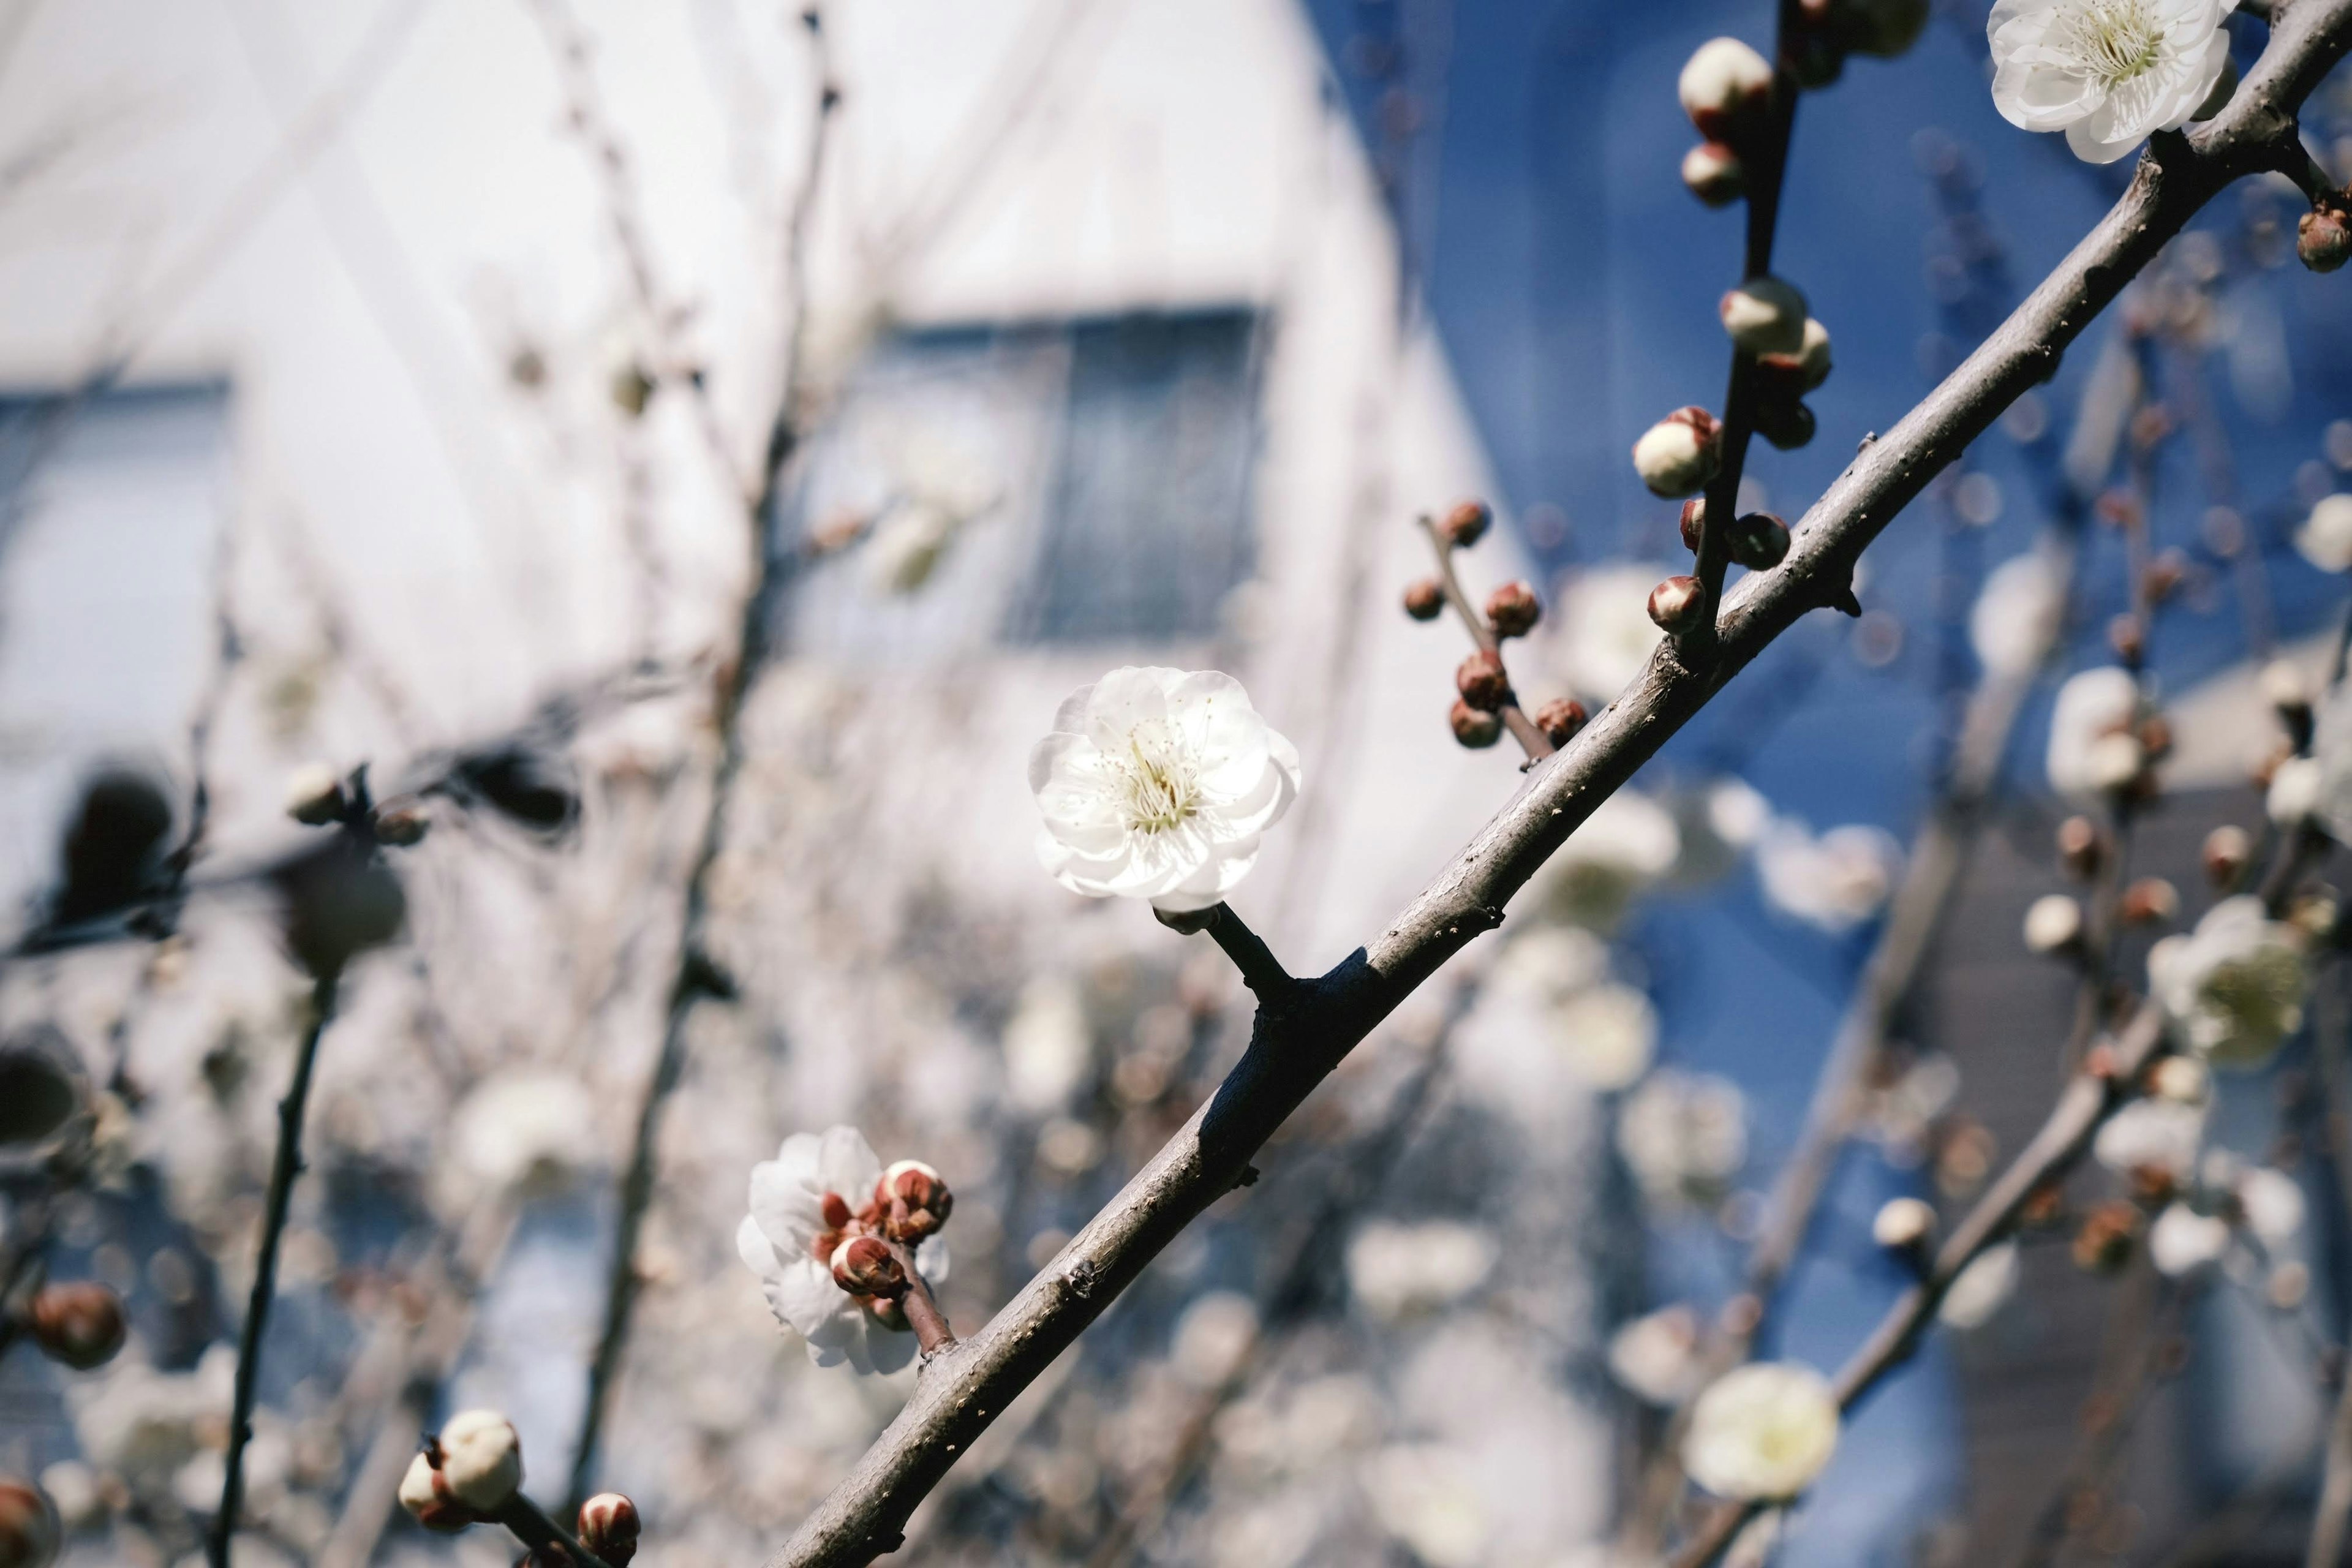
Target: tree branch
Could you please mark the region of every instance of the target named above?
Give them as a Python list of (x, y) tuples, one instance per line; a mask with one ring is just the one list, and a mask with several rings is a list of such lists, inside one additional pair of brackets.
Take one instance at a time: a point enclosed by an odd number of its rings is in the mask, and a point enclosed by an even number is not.
[[(2274, 166), (2296, 134), (2293, 111), (2352, 42), (2352, 0), (2292, 0), (2266, 51), (2222, 116), (2146, 159), (2116, 206), (1989, 340), (1883, 438), (1867, 446), (1801, 522), (1782, 566), (1745, 579), (1723, 607), (1717, 656), (1697, 671), (1663, 646), (1643, 676), (1566, 748), (1532, 767), (1519, 794), (1382, 934), (1325, 976), (1302, 982), (1293, 1007), (1260, 1010), (1249, 1048), (1213, 1096), (1066, 1247), (982, 1330), (926, 1365), (910, 1401), (857, 1466), (770, 1561), (771, 1568), (860, 1564), (898, 1545), (908, 1515), (971, 1443), (1194, 1217), (1240, 1180), (1252, 1154), (1360, 1040), (1471, 938), (1500, 923), (1503, 904), (1592, 812), (1782, 630), (1846, 592), (1856, 558), (1907, 503), (2016, 397), (2053, 373), (2066, 346), (2206, 201), (2238, 176)], [(2105, 1080), (2077, 1079), (2028, 1158), (2075, 1130), (2085, 1142), (2113, 1092)], [(2030, 1189), (2003, 1182), (1951, 1244), (1979, 1246)], [(1881, 1332), (1904, 1349), (1919, 1324), (1899, 1318)], [(1926, 1285), (1906, 1300), (1924, 1322)], [(1885, 1371), (1866, 1368), (1848, 1399)], [(2154, 1050), (2152, 1022), (2134, 1026)], [(1867, 1357), (1892, 1356), (1876, 1340)]]
[[(1416, 520), (1433, 547), (1444, 596), (1477, 648), (1491, 657), (1499, 667), (1504, 664), (1500, 642), (1485, 617), (1471, 604), (1459, 583), (1452, 562), (1456, 547), (1445, 538), (1428, 515), (1423, 514)], [(1514, 688), (1496, 712), (1519, 744), (1531, 765), (1554, 752), (1557, 748), (1526, 713)]]

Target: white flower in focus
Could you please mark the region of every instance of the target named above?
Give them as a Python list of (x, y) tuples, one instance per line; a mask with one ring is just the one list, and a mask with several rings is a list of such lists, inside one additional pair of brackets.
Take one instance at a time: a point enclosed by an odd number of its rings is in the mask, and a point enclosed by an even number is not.
[(1718, 1194), (1746, 1163), (1745, 1100), (1736, 1085), (1717, 1077), (1662, 1071), (1654, 1074), (1628, 1097), (1620, 1110), (1617, 1131), (1618, 1148), (1643, 1191), (1656, 1202), (1703, 1201)]
[(2167, 937), (2150, 948), (2147, 963), (2151, 994), (2165, 1010), (2177, 1038), (2216, 1066), (2259, 1067), (2300, 1026), (2308, 979), (2301, 942), (2293, 927), (2270, 920), (2260, 899), (2242, 894), (2216, 903), (2189, 934)]
[(2124, 1175), (2145, 1168), (2161, 1172), (2175, 1181), (2185, 1181), (2195, 1168), (2206, 1127), (2205, 1107), (2163, 1099), (2133, 1101), (2118, 1110), (2098, 1131), (2093, 1146), (2094, 1157), (2102, 1166)]
[(1670, 811), (1650, 797), (1630, 790), (1622, 790), (1603, 800), (1554, 856), (1545, 872), (1544, 900), (1554, 917), (1601, 931), (1613, 928), (1633, 898), (1672, 872), (1681, 847), (1680, 832)]
[(518, 1068), (494, 1073), (472, 1089), (456, 1110), (451, 1130), (454, 1150), (465, 1172), (475, 1184), (467, 1195), (478, 1196), (481, 1187), (508, 1188), (552, 1182), (593, 1147), (593, 1106), (588, 1092), (576, 1077), (549, 1070)]
[(1901, 849), (1885, 830), (1862, 825), (1842, 825), (1816, 837), (1793, 820), (1780, 819), (1764, 835), (1757, 854), (1757, 867), (1766, 900), (1785, 913), (1833, 934), (1846, 931), (1875, 914), (1890, 894), (1901, 863)]
[(1483, 1284), (1499, 1258), (1499, 1246), (1487, 1231), (1456, 1222), (1436, 1221), (1408, 1225), (1377, 1221), (1361, 1226), (1349, 1242), (1344, 1258), (1349, 1289), (1374, 1317), (1391, 1321), (1432, 1312), (1458, 1301)]
[(2352, 493), (2335, 492), (2319, 499), (2294, 537), (2294, 546), (2306, 561), (2322, 571), (2339, 574), (2352, 568)]
[(1813, 1368), (1795, 1362), (1741, 1366), (1708, 1387), (1695, 1403), (1683, 1448), (1684, 1466), (1694, 1481), (1720, 1497), (1739, 1500), (1778, 1500), (1794, 1497), (1810, 1486), (1830, 1461), (1840, 1435), (1841, 1416), (1828, 1382)]
[(2221, 1218), (2199, 1214), (2185, 1204), (2175, 1202), (2168, 1206), (2150, 1227), (2147, 1240), (2150, 1260), (2160, 1272), (2174, 1277), (2187, 1275), (2220, 1260), (2226, 1253), (2230, 1239), (2230, 1226)]
[(2265, 796), (2265, 813), (2273, 823), (2283, 827), (2294, 827), (2310, 818), (2319, 807), (2326, 784), (2324, 766), (2316, 757), (2293, 757), (2278, 764)]
[(1664, 1308), (1627, 1322), (1612, 1336), (1607, 1352), (1607, 1365), (1620, 1384), (1647, 1403), (1663, 1408), (1676, 1405), (1695, 1393), (1704, 1368), (1697, 1353), (1699, 1322), (1690, 1307), (1677, 1305)]
[(1578, 574), (1565, 588), (1554, 623), (1553, 660), (1558, 675), (1583, 697), (1597, 704), (1611, 701), (1642, 674), (1664, 634), (1650, 617), (1646, 606), (1651, 589), (1675, 569), (1657, 563), (1604, 565)]
[(1217, 903), (1247, 874), (1257, 856), (1263, 832), (1286, 812), (1300, 788), (1300, 763), (1296, 749), (1255, 711), (1240, 683), (1220, 672), (1129, 667), (1115, 669), (1064, 701), (1051, 733), (1031, 752), (1030, 783), (1045, 821), (1038, 851), (1046, 868), (1066, 889), (1087, 895), (1142, 897), (1169, 913), (1202, 910)]
[(2038, 552), (2028, 552), (2006, 561), (1988, 574), (1969, 619), (1970, 644), (1983, 668), (1993, 674), (2014, 679), (2032, 673), (2049, 654), (2062, 630), (2066, 608), (2064, 584), (2053, 563)]
[(1989, 17), (1988, 33), (1995, 70), (1992, 90), (1997, 110), (2011, 123), (2033, 132), (2064, 131), (2071, 150), (2086, 162), (2104, 163), (2119, 160), (2153, 132), (2178, 128), (2188, 121), (2213, 91), (2230, 60), (2229, 39), (2224, 25), (2237, 0), (1998, 0)]
[[(861, 1134), (854, 1128), (837, 1125), (821, 1135), (799, 1132), (784, 1140), (776, 1160), (754, 1165), (750, 1183), (750, 1213), (738, 1227), (738, 1255), (761, 1279), (764, 1295), (778, 1320), (806, 1340), (811, 1360), (821, 1366), (847, 1363), (860, 1372), (894, 1373), (913, 1359), (917, 1341), (898, 1323), (886, 1323), (835, 1282), (829, 1262), (857, 1211), (870, 1205), (884, 1166)], [(947, 1255), (940, 1238), (934, 1235), (919, 1243), (913, 1256), (925, 1280), (937, 1285), (946, 1278)]]
[(2236, 1196), (2243, 1211), (2248, 1226), (2265, 1247), (2273, 1251), (2292, 1241), (2302, 1230), (2308, 1208), (2303, 1187), (2294, 1177), (2273, 1167), (2259, 1164), (2245, 1171), (2236, 1184)]
[[(2132, 674), (2119, 667), (2106, 666), (2080, 671), (2060, 686), (2052, 715), (2046, 765), (2050, 784), (2060, 795), (2077, 799), (2094, 799), (2127, 781), (2138, 765), (2138, 745), (2129, 732), (2138, 715), (2139, 691)], [(2119, 781), (2116, 775), (2125, 759), (2116, 748), (2103, 744), (2119, 739), (2130, 742), (2130, 765)]]
[(2019, 1251), (2014, 1242), (2007, 1242), (1981, 1252), (1954, 1278), (1937, 1309), (1938, 1319), (1948, 1326), (1966, 1331), (1981, 1327), (2014, 1294), (2020, 1273)]

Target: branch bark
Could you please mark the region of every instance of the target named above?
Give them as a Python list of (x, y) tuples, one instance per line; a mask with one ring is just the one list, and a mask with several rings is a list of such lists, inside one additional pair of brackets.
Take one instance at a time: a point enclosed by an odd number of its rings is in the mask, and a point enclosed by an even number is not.
[[(1884, 437), (1868, 444), (1801, 522), (1782, 566), (1745, 579), (1724, 605), (1716, 656), (1695, 670), (1663, 646), (1642, 678), (1566, 748), (1532, 767), (1516, 797), (1380, 936), (1323, 977), (1301, 981), (1292, 1007), (1260, 1010), (1248, 1049), (1218, 1090), (1083, 1231), (984, 1328), (926, 1365), (908, 1404), (845, 1479), (770, 1560), (770, 1568), (862, 1564), (898, 1545), (909, 1512), (979, 1435), (1202, 1210), (1242, 1180), (1252, 1154), (1356, 1044), (1457, 950), (1502, 921), (1502, 905), (1587, 816), (1789, 625), (1845, 594), (1859, 552), (2017, 396), (2053, 374), (2065, 349), (2207, 200), (2239, 176), (2277, 166), (2295, 142), (2294, 110), (2352, 42), (2352, 0), (2291, 0), (2269, 47), (2223, 114), (2190, 136), (2162, 136), (2109, 215), (1969, 359)], [(1923, 1284), (1840, 1385), (1850, 1401), (1909, 1346), (1933, 1305)], [(2076, 1079), (2029, 1159), (2053, 1139), (2079, 1153), (2112, 1093), (2104, 1080)], [(1979, 1246), (2027, 1192), (2003, 1182), (1952, 1241)], [(2153, 1026), (2136, 1026), (2153, 1051)]]

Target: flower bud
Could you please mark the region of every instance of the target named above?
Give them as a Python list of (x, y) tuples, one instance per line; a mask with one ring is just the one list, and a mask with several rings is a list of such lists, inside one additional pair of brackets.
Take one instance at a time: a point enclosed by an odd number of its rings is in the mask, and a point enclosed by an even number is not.
[(44, 1493), (31, 1483), (12, 1478), (0, 1478), (0, 1568), (46, 1568), (56, 1560), (61, 1546), (62, 1529), (57, 1511)]
[(1485, 606), (1486, 617), (1496, 636), (1500, 638), (1524, 637), (1538, 623), (1540, 607), (1531, 585), (1523, 581), (1514, 581), (1496, 589), (1489, 596)]
[(2081, 942), (2084, 922), (2081, 906), (2074, 898), (2062, 894), (2049, 894), (2036, 900), (2029, 909), (2023, 925), (2023, 938), (2029, 952), (2048, 956), (2072, 948)]
[(308, 826), (324, 826), (339, 820), (345, 807), (345, 798), (341, 779), (330, 766), (316, 762), (299, 766), (288, 778), (285, 795), (285, 810), (296, 822)]
[(440, 1533), (456, 1533), (480, 1521), (480, 1514), (456, 1498), (449, 1489), (447, 1481), (436, 1461), (442, 1456), (437, 1443), (428, 1443), (426, 1448), (414, 1457), (397, 1491), (401, 1504), (424, 1528)]
[(1578, 733), (1589, 720), (1584, 704), (1573, 699), (1557, 699), (1543, 704), (1533, 716), (1533, 721), (1555, 747), (1563, 746)]
[(2315, 209), (2304, 215), (2298, 223), (2297, 255), (2304, 266), (2314, 272), (2326, 273), (2339, 269), (2352, 255), (2352, 229), (2344, 212), (2332, 209)]
[(2260, 685), (2265, 700), (2281, 712), (2290, 714), (2308, 710), (2311, 705), (2309, 685), (2300, 666), (2292, 658), (2276, 658), (2264, 666), (2260, 676)]
[(2118, 614), (2110, 618), (2107, 627), (2107, 641), (2116, 656), (2127, 665), (2137, 665), (2144, 659), (2146, 646), (2145, 634), (2137, 616), (2127, 612)]
[(835, 1248), (829, 1265), (836, 1284), (852, 1295), (893, 1300), (906, 1292), (908, 1283), (905, 1271), (884, 1241), (872, 1236), (846, 1238)]
[(2126, 925), (2168, 924), (2178, 916), (2179, 907), (2179, 892), (2170, 882), (2161, 878), (2149, 877), (2137, 879), (2125, 889), (2118, 902), (2118, 916)]
[(2202, 1061), (2193, 1057), (2172, 1055), (2161, 1058), (2148, 1072), (2148, 1090), (2158, 1099), (2189, 1106), (2202, 1105), (2210, 1097), (2211, 1073)]
[(1767, 571), (1778, 566), (1785, 558), (1791, 542), (1789, 527), (1776, 515), (1759, 511), (1744, 515), (1736, 521), (1727, 542), (1731, 561), (1751, 571)]
[(1915, 1197), (1905, 1196), (1890, 1200), (1880, 1208), (1873, 1221), (1873, 1238), (1881, 1247), (1909, 1252), (1923, 1251), (1936, 1233), (1937, 1218), (1932, 1206)]
[(1507, 676), (1500, 661), (1492, 654), (1480, 649), (1466, 657), (1457, 668), (1456, 685), (1462, 700), (1473, 708), (1488, 711), (1497, 710), (1507, 698), (1510, 690)]
[(581, 1543), (612, 1568), (625, 1568), (635, 1553), (641, 1531), (641, 1521), (634, 1502), (623, 1493), (608, 1492), (596, 1495), (583, 1504), (578, 1516), (578, 1535)]
[(2074, 1239), (2071, 1251), (2075, 1264), (2086, 1271), (2112, 1274), (2128, 1261), (2142, 1219), (2139, 1212), (2131, 1203), (2110, 1199), (2091, 1208)]
[(1808, 405), (1795, 399), (1763, 397), (1758, 400), (1756, 410), (1756, 430), (1770, 444), (1780, 450), (1797, 450), (1810, 444), (1817, 433), (1817, 419)]
[(1706, 614), (1705, 596), (1698, 578), (1688, 574), (1667, 577), (1654, 588), (1647, 602), (1648, 614), (1654, 622), (1671, 636), (1678, 636), (1696, 628)]
[(936, 1169), (919, 1161), (903, 1160), (890, 1165), (877, 1183), (874, 1198), (882, 1214), (882, 1229), (890, 1238), (910, 1243), (938, 1232), (948, 1220), (953, 1205), (953, 1194)]
[(1491, 509), (1483, 501), (1472, 498), (1456, 503), (1445, 515), (1439, 526), (1440, 536), (1448, 543), (1458, 548), (1466, 548), (1475, 544), (1486, 533), (1492, 521)]
[(1700, 550), (1703, 541), (1705, 502), (1703, 498), (1694, 498), (1684, 502), (1679, 520), (1680, 536), (1686, 549), (1695, 554)]
[(1442, 614), (1445, 600), (1442, 584), (1435, 578), (1424, 578), (1408, 585), (1403, 597), (1403, 606), (1409, 616), (1417, 621), (1430, 621)]
[(373, 826), (375, 839), (380, 845), (401, 847), (411, 847), (424, 840), (430, 825), (429, 819), (421, 805), (412, 803), (394, 806), (377, 812)]
[(1745, 169), (1736, 152), (1721, 142), (1705, 141), (1692, 147), (1682, 161), (1681, 174), (1687, 188), (1706, 205), (1719, 208), (1737, 200), (1745, 194)]
[(2097, 738), (2087, 750), (2084, 765), (2085, 779), (2093, 788), (2104, 793), (2118, 793), (2128, 789), (2137, 782), (2147, 759), (2138, 738), (2118, 731)]
[(510, 1421), (496, 1411), (478, 1409), (460, 1412), (446, 1424), (437, 1439), (442, 1459), (437, 1471), (448, 1492), (467, 1507), (486, 1514), (505, 1503), (519, 1488), (523, 1475), (518, 1435)]
[(2056, 848), (2062, 865), (2068, 873), (2079, 879), (2087, 879), (2096, 873), (2104, 856), (2104, 843), (2099, 829), (2089, 816), (2077, 815), (2064, 819), (2060, 825), (2055, 837)]
[(1749, 279), (1721, 296), (1719, 314), (1726, 331), (1739, 349), (1754, 354), (1799, 355), (1803, 346), (1807, 308), (1802, 293), (1777, 277), (1764, 276)]
[(1696, 130), (1710, 141), (1729, 141), (1769, 105), (1773, 81), (1772, 68), (1763, 57), (1746, 43), (1728, 37), (1717, 37), (1699, 47), (1684, 67), (1677, 82), (1679, 101)]
[(2201, 851), (2202, 867), (2209, 879), (2216, 888), (2227, 888), (2234, 884), (2251, 858), (2253, 842), (2246, 830), (2234, 825), (2225, 825), (2211, 831), (2204, 841)]
[(1502, 721), (1497, 714), (1474, 708), (1458, 699), (1452, 706), (1449, 716), (1452, 730), (1458, 742), (1469, 749), (1483, 749), (1495, 745), (1502, 731)]
[(36, 1293), (27, 1307), (26, 1321), (31, 1335), (46, 1354), (75, 1370), (89, 1370), (108, 1362), (123, 1346), (127, 1325), (121, 1301), (112, 1289), (93, 1280), (46, 1286)]
[(1633, 464), (1647, 488), (1654, 493), (1671, 500), (1696, 493), (1714, 475), (1720, 462), (1720, 423), (1706, 410), (1693, 405), (1677, 409), (1646, 431), (1633, 447)]
[(1816, 389), (1826, 382), (1832, 368), (1831, 339), (1822, 323), (1808, 316), (1803, 322), (1801, 342), (1794, 353), (1774, 353), (1759, 355), (1759, 363), (1771, 381), (1780, 383), (1783, 390), (1791, 389), (1800, 395)]

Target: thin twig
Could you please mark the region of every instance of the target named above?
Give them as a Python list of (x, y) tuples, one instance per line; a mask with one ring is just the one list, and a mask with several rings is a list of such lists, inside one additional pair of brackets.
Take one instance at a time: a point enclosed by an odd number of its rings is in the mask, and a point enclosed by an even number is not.
[[(2066, 347), (2206, 202), (2238, 177), (2273, 167), (2295, 132), (2293, 112), (2352, 44), (2352, 0), (2296, 0), (2227, 110), (2190, 137), (2167, 137), (2105, 219), (1975, 353), (1882, 438), (1865, 447), (1800, 524), (1781, 566), (1747, 577), (1725, 601), (1716, 656), (1696, 670), (1663, 645), (1643, 674), (1568, 746), (1531, 769), (1523, 789), (1383, 933), (1325, 976), (1300, 982), (1299, 1000), (1286, 1010), (1260, 1009), (1250, 1047), (1217, 1091), (1061, 1253), (984, 1327), (926, 1365), (905, 1408), (849, 1475), (770, 1560), (771, 1568), (865, 1563), (899, 1542), (907, 1516), (982, 1430), (1192, 1220), (1241, 1180), (1251, 1156), (1355, 1045), (1463, 945), (1500, 921), (1502, 906), (1580, 824), (1774, 638), (1808, 611), (1834, 604), (1847, 592), (1855, 559), (1908, 502), (2019, 396), (2053, 373)], [(2061, 1100), (2061, 1116), (2095, 1125), (2107, 1089), (2095, 1084), (2087, 1110), (2078, 1084)], [(1919, 1325), (1895, 1324), (1906, 1342)]]
[(488, 1516), (494, 1521), (503, 1525), (528, 1548), (535, 1553), (562, 1554), (556, 1560), (569, 1562), (582, 1568), (608, 1568), (604, 1562), (558, 1524), (519, 1489)]
[[(1478, 649), (1502, 667), (1504, 663), (1500, 643), (1484, 616), (1472, 605), (1460, 584), (1452, 562), (1456, 547), (1445, 538), (1425, 513), (1416, 520), (1433, 548), (1443, 595)], [(1496, 712), (1532, 764), (1558, 750), (1541, 730), (1527, 716), (1515, 689), (1507, 691)]]
[(244, 1455), (250, 1438), (263, 1340), (273, 1299), (278, 1255), (289, 1215), (293, 1184), (303, 1167), (300, 1145), (306, 1107), (320, 1044), (335, 1009), (340, 972), (331, 968), (314, 979), (309, 1021), (297, 1053), (290, 1085), (279, 1103), (277, 1145), (265, 1202), (264, 1220), (249, 1300), (240, 1336), (221, 1502), (208, 1540), (211, 1568), (230, 1568), (230, 1551), (242, 1503)]

